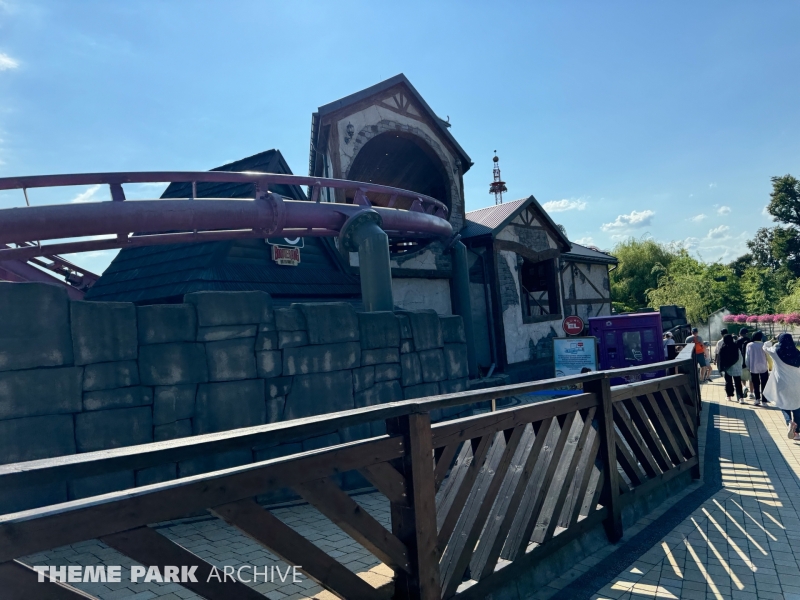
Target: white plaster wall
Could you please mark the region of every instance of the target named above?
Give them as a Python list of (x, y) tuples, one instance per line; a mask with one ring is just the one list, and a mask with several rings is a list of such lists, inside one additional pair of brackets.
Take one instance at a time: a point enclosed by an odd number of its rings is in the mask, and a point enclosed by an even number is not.
[[(530, 342), (537, 344), (541, 339), (554, 331), (558, 337), (565, 337), (560, 320), (556, 320), (537, 323), (523, 323), (521, 303), (506, 307), (503, 312), (503, 322), (507, 359), (509, 364), (531, 360), (530, 349)], [(515, 292), (519, 298), (519, 275), (517, 269), (517, 255), (509, 251), (499, 251), (499, 257), (507, 262), (516, 287)]]
[(392, 286), (395, 305), (405, 310), (433, 309), (440, 315), (452, 315), (449, 280), (445, 279), (401, 278), (392, 279)]

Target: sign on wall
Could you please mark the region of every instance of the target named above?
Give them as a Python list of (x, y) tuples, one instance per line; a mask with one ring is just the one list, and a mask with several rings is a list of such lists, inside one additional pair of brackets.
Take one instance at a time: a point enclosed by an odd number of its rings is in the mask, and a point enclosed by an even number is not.
[(562, 326), (563, 329), (567, 335), (578, 335), (582, 333), (584, 329), (584, 322), (577, 314), (572, 316), (568, 316), (562, 320)]
[(278, 265), (297, 266), (300, 262), (300, 249), (297, 247), (285, 247), (274, 245), (272, 247), (272, 258)]
[(593, 371), (598, 370), (597, 353), (597, 339), (593, 337), (569, 337), (565, 338), (553, 338), (554, 354), (555, 376), (560, 377), (580, 374), (587, 369)]

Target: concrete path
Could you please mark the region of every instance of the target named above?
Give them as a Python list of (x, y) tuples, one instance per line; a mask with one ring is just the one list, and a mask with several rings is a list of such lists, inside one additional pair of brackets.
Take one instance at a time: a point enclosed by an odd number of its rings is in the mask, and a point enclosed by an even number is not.
[[(539, 600), (584, 599), (629, 599), (648, 598), (800, 600), (800, 539), (791, 534), (800, 530), (800, 444), (789, 440), (781, 411), (731, 403), (725, 400), (721, 378), (702, 386), (704, 403), (700, 433), (703, 479), (627, 530), (620, 543), (599, 551), (531, 597)], [(221, 569), (225, 565), (284, 565), (268, 552), (219, 520), (206, 518), (161, 524), (159, 531)], [(304, 504), (274, 509), (273, 513), (356, 572), (376, 586), (389, 580), (392, 572), (314, 509)], [(76, 584), (103, 600), (191, 599), (199, 597), (176, 584), (132, 583), (126, 569), (120, 584)], [(29, 564), (131, 565), (131, 561), (97, 541), (88, 541), (27, 558)], [(306, 578), (300, 583), (276, 581), (252, 585), (271, 600), (310, 598), (328, 600), (334, 597)], [(388, 528), (389, 504), (380, 494), (363, 494), (355, 499)]]

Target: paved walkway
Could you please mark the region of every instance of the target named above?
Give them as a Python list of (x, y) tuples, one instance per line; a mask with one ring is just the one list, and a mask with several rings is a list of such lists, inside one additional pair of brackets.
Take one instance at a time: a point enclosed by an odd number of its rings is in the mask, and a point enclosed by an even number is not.
[[(722, 379), (702, 385), (704, 407), (700, 443), (704, 460), (703, 480), (628, 531), (615, 550), (606, 549), (584, 561), (571, 572), (534, 596), (540, 599), (582, 598), (635, 600), (641, 598), (800, 600), (800, 540), (791, 533), (800, 530), (800, 444), (788, 439), (783, 414), (777, 409), (738, 404), (726, 401)], [(630, 550), (634, 551), (622, 568), (609, 569), (615, 563)]]
[[(596, 553), (535, 594), (535, 600), (648, 598), (800, 600), (800, 541), (791, 536), (790, 529), (800, 530), (800, 444), (789, 440), (781, 411), (726, 402), (720, 378), (703, 386), (704, 407), (699, 439), (704, 460), (703, 479), (628, 530), (619, 544)], [(283, 565), (273, 555), (217, 519), (195, 519), (161, 525), (159, 531), (221, 569), (225, 565)], [(273, 513), (375, 585), (388, 581), (392, 572), (318, 512), (305, 504), (275, 509)], [(120, 584), (77, 584), (103, 600), (171, 600), (200, 598), (177, 584), (133, 583), (125, 570)], [(131, 565), (131, 561), (95, 540), (28, 557), (29, 564)], [(306, 578), (300, 584), (280, 581), (253, 585), (271, 600), (310, 598), (328, 600), (334, 597)], [(380, 494), (363, 494), (355, 499), (388, 528), (389, 522), (388, 502)]]

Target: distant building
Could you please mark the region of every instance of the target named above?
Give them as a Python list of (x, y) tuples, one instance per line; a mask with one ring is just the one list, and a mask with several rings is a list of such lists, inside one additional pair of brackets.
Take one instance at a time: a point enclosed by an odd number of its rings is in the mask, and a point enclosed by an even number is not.
[[(566, 315), (595, 316), (610, 313), (608, 267), (617, 261), (607, 254), (571, 243), (533, 197), (465, 213), (463, 176), (473, 163), (450, 132), (450, 123), (437, 116), (403, 74), (319, 108), (312, 117), (309, 175), (377, 183), (415, 191), (441, 200), (450, 208), (449, 221), (469, 249), (471, 299), (478, 361), (482, 371), (512, 372), (518, 380), (552, 376), (552, 337), (565, 335), (560, 323)], [(262, 290), (270, 293), (278, 305), (299, 301), (346, 301), (360, 305), (358, 254), (341, 252), (335, 239), (304, 238), (298, 266), (287, 266), (273, 261), (269, 241), (255, 239), (123, 249), (86, 295), (86, 299), (128, 301), (139, 303), (179, 302), (185, 293), (202, 290)], [(452, 314), (452, 261), (447, 240), (392, 239), (390, 246), (394, 300), (399, 309), (432, 309), (441, 314)], [(214, 169), (229, 171), (254, 171), (288, 174), (292, 172), (278, 150), (270, 150)], [(198, 197), (253, 198), (252, 184), (202, 184), (197, 185)], [(305, 192), (296, 186), (277, 186), (271, 190), (293, 200), (307, 200)], [(342, 190), (325, 190), (320, 201), (346, 203), (354, 201)], [(170, 184), (164, 198), (190, 197), (190, 184)], [(372, 204), (387, 206), (393, 199), (370, 194)]]
[(553, 376), (553, 337), (565, 337), (562, 322), (567, 315), (578, 315), (587, 323), (589, 317), (610, 314), (609, 267), (617, 262), (613, 256), (570, 242), (534, 197), (530, 197), (466, 213), (466, 225), (460, 234), (469, 251), (471, 298), (478, 364), (485, 368), (493, 364), (500, 370), (527, 379)]

